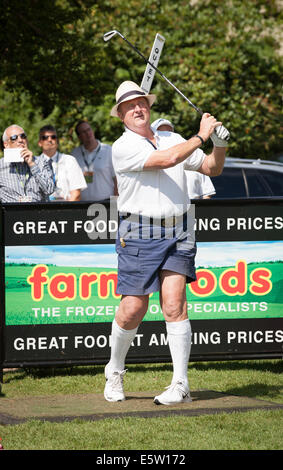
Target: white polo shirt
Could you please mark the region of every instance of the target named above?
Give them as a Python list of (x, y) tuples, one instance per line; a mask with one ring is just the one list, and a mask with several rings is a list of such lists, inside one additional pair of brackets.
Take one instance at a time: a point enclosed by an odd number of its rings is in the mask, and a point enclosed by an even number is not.
[(83, 145), (80, 146), (73, 149), (72, 154), (76, 159), (84, 174), (88, 172), (93, 173), (91, 177), (92, 181), (87, 184), (87, 189), (82, 194), (81, 200), (88, 201), (97, 201), (107, 199), (114, 195), (114, 182), (115, 174), (112, 163), (112, 149), (110, 145), (102, 143), (98, 141), (98, 147), (92, 152), (88, 152)]
[[(61, 199), (68, 200), (70, 195), (70, 191), (79, 189), (79, 190), (83, 191), (87, 186), (86, 182), (81, 169), (78, 164), (76, 160), (73, 156), (59, 152), (57, 151), (50, 159), (51, 161), (56, 183), (56, 188), (54, 195), (54, 199)], [(44, 154), (46, 158), (50, 158)], [(50, 198), (52, 199), (52, 194)]]
[(216, 193), (215, 188), (209, 176), (200, 173), (195, 171), (186, 171), (188, 191), (190, 199), (202, 198), (206, 196), (210, 196)]
[[(144, 137), (126, 128), (124, 134), (112, 145), (112, 157), (114, 169), (117, 177), (118, 189), (119, 196), (117, 203), (119, 212), (124, 212), (159, 218), (162, 217), (168, 217), (181, 215), (188, 210), (190, 203), (187, 187), (185, 170), (197, 170), (201, 165), (205, 157), (204, 153), (201, 149), (197, 149), (183, 162), (173, 167), (164, 169), (143, 170), (144, 164), (155, 149), (152, 143)], [(164, 150), (186, 141), (180, 135), (172, 132), (157, 131), (155, 134), (157, 145), (157, 150)]]

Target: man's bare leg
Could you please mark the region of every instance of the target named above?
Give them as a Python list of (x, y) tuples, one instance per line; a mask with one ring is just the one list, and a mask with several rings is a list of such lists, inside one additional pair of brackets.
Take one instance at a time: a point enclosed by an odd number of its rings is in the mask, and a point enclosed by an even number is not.
[(107, 381), (104, 393), (106, 400), (111, 401), (121, 401), (125, 399), (123, 388), (123, 377), (125, 373), (125, 364), (126, 356), (140, 324), (148, 308), (148, 295), (142, 296), (123, 296), (120, 303), (118, 310), (112, 324), (111, 343), (111, 353), (110, 360), (105, 369), (105, 374)]
[(167, 391), (154, 398), (155, 404), (164, 404), (169, 405), (171, 404), (191, 401), (189, 393), (189, 389), (187, 373), (189, 357), (191, 348), (191, 328), (187, 313), (186, 288), (186, 276), (175, 273), (171, 271), (163, 270), (160, 276), (161, 284), (160, 301), (166, 324), (169, 347), (172, 359), (173, 367), (173, 375), (171, 384)]

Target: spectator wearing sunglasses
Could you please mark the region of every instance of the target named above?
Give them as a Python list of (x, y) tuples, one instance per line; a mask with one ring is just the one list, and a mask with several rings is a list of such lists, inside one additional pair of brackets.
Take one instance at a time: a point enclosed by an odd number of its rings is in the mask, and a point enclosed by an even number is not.
[(112, 196), (117, 194), (117, 184), (112, 162), (112, 149), (110, 145), (101, 142), (97, 139), (93, 130), (87, 121), (79, 121), (75, 127), (75, 131), (80, 141), (81, 145), (73, 149), (72, 154), (76, 159), (84, 174), (88, 186), (81, 197), (85, 201), (100, 201), (108, 199)]
[(87, 186), (83, 173), (75, 158), (73, 156), (63, 153), (58, 150), (58, 139), (56, 129), (50, 125), (46, 125), (40, 129), (38, 145), (43, 151), (42, 155), (49, 158), (52, 164), (56, 186), (54, 193), (50, 197), (51, 201), (61, 200), (72, 201), (77, 201), (81, 200), (81, 193)]
[[(18, 126), (17, 124), (13, 124), (5, 129), (2, 137), (2, 141), (4, 150), (4, 158), (0, 159), (0, 201), (5, 203), (30, 202), (42, 202), (47, 201), (49, 196), (54, 190), (54, 179), (51, 164), (44, 157), (35, 157), (32, 152), (28, 147), (28, 141), (27, 136), (22, 127)], [(5, 149), (19, 149), (19, 158), (22, 158), (22, 161), (7, 161), (5, 154)]]

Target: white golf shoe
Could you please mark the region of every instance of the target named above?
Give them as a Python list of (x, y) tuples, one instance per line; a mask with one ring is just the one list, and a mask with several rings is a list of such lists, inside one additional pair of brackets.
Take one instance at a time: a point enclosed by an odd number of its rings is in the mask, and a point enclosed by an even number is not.
[(168, 386), (164, 392), (154, 398), (154, 403), (158, 405), (162, 404), (165, 405), (173, 405), (175, 404), (191, 402), (192, 400), (190, 396), (189, 387), (185, 383), (181, 381), (177, 381)]
[(111, 373), (107, 373), (107, 369), (105, 369), (106, 384), (105, 387), (104, 392), (104, 396), (107, 401), (112, 402), (124, 401), (125, 397), (123, 387), (123, 379), (126, 372), (126, 370), (120, 371), (115, 371)]

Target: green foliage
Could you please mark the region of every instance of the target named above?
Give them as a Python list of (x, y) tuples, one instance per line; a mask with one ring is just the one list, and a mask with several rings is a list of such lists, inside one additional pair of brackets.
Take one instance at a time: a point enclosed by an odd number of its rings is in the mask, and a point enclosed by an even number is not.
[(84, 38), (76, 33), (74, 29), (74, 24), (87, 13), (87, 8), (92, 2), (87, 1), (61, 0), (62, 1), (45, 0), (44, 4), (39, 0), (28, 1), (24, 3), (19, 0), (2, 0), (2, 5), (0, 23), (0, 39), (1, 65), (0, 78), (4, 80), (8, 90), (17, 91), (25, 90), (29, 92), (34, 105), (40, 106), (44, 115), (48, 115), (57, 103), (62, 108), (71, 100), (76, 98), (80, 93), (89, 94), (88, 78), (83, 72), (86, 60), (83, 55), (84, 45)]
[[(36, 0), (26, 2), (24, 15), (20, 0), (4, 1), (0, 27), (2, 65), (0, 75), (3, 87), (28, 106), (27, 114), (21, 118), (29, 123), (32, 137), (39, 127), (39, 121), (49, 121), (57, 127), (61, 140), (62, 149), (69, 151), (77, 142), (73, 127), (80, 118), (88, 119), (93, 126), (98, 136), (110, 144), (121, 135), (122, 126), (119, 120), (108, 116), (115, 101), (115, 93), (118, 86), (123, 80), (129, 79), (140, 83), (145, 69), (144, 61), (118, 36), (106, 43), (102, 39), (105, 32), (116, 28), (148, 58), (156, 32), (160, 32), (166, 40), (158, 67), (166, 77), (170, 80), (198, 107), (215, 115), (231, 131), (230, 156), (271, 158), (282, 150), (282, 132), (280, 128), (282, 101), (281, 91), (282, 57), (279, 52), (279, 28), (282, 16), (277, 0), (252, 0), (208, 0), (172, 2), (168, 0), (97, 0), (63, 0), (40, 2)], [(152, 90), (159, 97), (152, 109), (152, 119), (163, 116), (173, 120), (177, 131), (187, 138), (198, 130), (200, 116), (156, 73)], [(1, 117), (1, 127), (9, 126), (14, 111), (10, 105)], [(33, 107), (34, 120), (28, 119)], [(2, 97), (0, 107), (4, 106)]]

